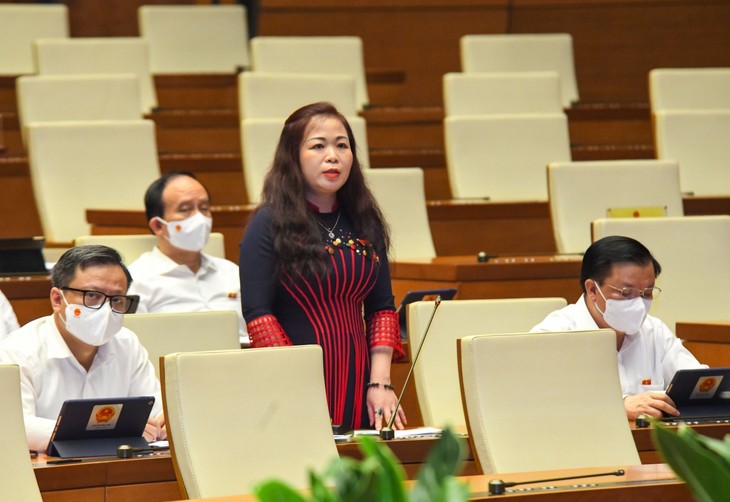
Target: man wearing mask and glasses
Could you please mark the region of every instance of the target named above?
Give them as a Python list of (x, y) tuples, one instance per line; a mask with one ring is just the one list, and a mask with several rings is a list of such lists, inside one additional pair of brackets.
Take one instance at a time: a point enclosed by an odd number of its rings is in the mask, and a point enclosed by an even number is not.
[(46, 448), (63, 402), (69, 399), (154, 395), (155, 402), (144, 436), (149, 441), (166, 438), (159, 382), (147, 353), (133, 333), (122, 326), (124, 314), (132, 310), (134, 299), (126, 294), (132, 279), (118, 252), (106, 246), (91, 245), (72, 248), (63, 254), (52, 270), (50, 298), (53, 314), (33, 321), (15, 331), (0, 343), (0, 363), (20, 365), (21, 395), (29, 449), (41, 451)]
[(241, 309), (238, 265), (228, 260), (212, 256), (202, 252), (208, 241), (212, 227), (210, 197), (206, 189), (189, 171), (173, 171), (165, 174), (151, 184), (145, 194), (145, 205), (149, 228), (157, 236), (157, 243), (154, 249), (143, 254), (128, 267), (135, 280), (129, 293), (141, 296), (137, 313), (182, 312), (233, 310), (237, 312), (239, 319), (239, 333), (242, 343), (249, 343)]
[(654, 285), (662, 267), (646, 247), (632, 238), (620, 236), (607, 236), (593, 243), (584, 254), (580, 278), (583, 294), (576, 303), (552, 313), (530, 331), (536, 332), (607, 329), (616, 330), (619, 373), (627, 416), (631, 420), (642, 414), (660, 418), (664, 412), (675, 416), (679, 414), (672, 401), (664, 392), (677, 370), (703, 367), (661, 320), (648, 314), (652, 302), (662, 290)]

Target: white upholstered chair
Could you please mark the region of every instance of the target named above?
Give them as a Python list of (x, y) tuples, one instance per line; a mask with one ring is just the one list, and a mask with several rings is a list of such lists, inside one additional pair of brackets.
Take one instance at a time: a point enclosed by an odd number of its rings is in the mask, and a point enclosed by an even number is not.
[(649, 91), (651, 111), (717, 109), (730, 109), (730, 67), (719, 68), (662, 68), (652, 69), (649, 73)]
[(153, 74), (228, 73), (232, 73), (249, 66), (247, 15), (245, 8), (241, 5), (143, 5), (138, 8), (138, 21), (140, 36), (149, 42), (150, 54), (150, 68)]
[(355, 81), (351, 75), (337, 75), (249, 72), (242, 72), (238, 78), (239, 113), (241, 120), (252, 118), (279, 118), (283, 120), (298, 108), (311, 103), (321, 101), (331, 102), (343, 116), (350, 117), (357, 115), (357, 103)]
[[(255, 203), (259, 202), (265, 176), (271, 166), (284, 123), (284, 118), (261, 118), (259, 119), (242, 119), (240, 129), (242, 150), (243, 172), (246, 186), (248, 202)], [(356, 139), (358, 157), (361, 167), (366, 169), (370, 167), (369, 154), (365, 119), (358, 116), (346, 117)]]
[(443, 78), (443, 95), (445, 116), (451, 116), (528, 113), (562, 113), (560, 78), (557, 72), (548, 72), (472, 73), (446, 73)]
[(379, 168), (364, 171), (365, 178), (391, 229), (391, 250), (388, 259), (392, 262), (397, 261), (430, 260), (436, 256), (429, 223), (426, 203), (423, 170), (419, 168)]
[(271, 73), (293, 73), (346, 74), (352, 76), (355, 81), (358, 111), (364, 109), (369, 103), (366, 81), (362, 38), (355, 36), (258, 36), (251, 40), (252, 71)]
[(36, 72), (41, 75), (106, 74), (136, 74), (139, 80), (141, 113), (150, 113), (157, 105), (156, 91), (150, 70), (149, 55), (149, 45), (146, 40), (136, 37), (84, 37), (86, 38), (48, 39), (35, 40)]
[[(495, 333), (525, 332), (540, 322), (550, 313), (567, 305), (564, 298), (520, 298), (516, 299), (495, 299), (442, 301), (436, 312), (413, 373), (421, 414), (426, 425), (440, 427), (450, 425), (458, 428), (466, 425), (459, 389), (457, 351), (457, 340), (468, 335)], [(422, 340), (435, 303), (431, 301), (421, 301), (409, 304), (407, 314), (408, 337), (412, 360)]]
[(677, 321), (725, 321), (729, 320), (730, 290), (725, 286), (730, 279), (730, 215), (716, 216), (691, 216), (667, 218), (642, 218), (601, 219), (594, 221), (592, 227), (593, 241), (609, 235), (622, 235), (634, 238), (646, 246), (662, 267), (662, 272), (655, 283), (663, 292), (652, 302), (650, 314), (659, 318), (673, 330)]
[(35, 123), (28, 126), (29, 152), (29, 164), (34, 194), (46, 240), (52, 242), (71, 242), (78, 236), (89, 234), (89, 226), (86, 221), (85, 209), (143, 209), (143, 196), (150, 183), (160, 176), (154, 126), (154, 122), (147, 120), (133, 121)]
[(255, 484), (273, 478), (278, 478), (298, 488), (308, 487), (308, 469), (321, 472), (338, 454), (333, 438), (325, 391), (322, 352), (318, 345), (170, 354), (165, 357), (162, 372), (163, 399), (174, 467), (184, 496), (188, 498), (201, 498), (250, 493)]
[(20, 373), (17, 365), (2, 364), (0, 368), (0, 396), (3, 404), (0, 413), (0, 438), (3, 448), (0, 458), (0, 498), (6, 500), (31, 501), (41, 501), (42, 499), (28, 451), (20, 391)]
[(676, 160), (680, 167), (680, 182), (682, 191), (704, 196), (725, 195), (730, 194), (730, 109), (722, 110), (692, 110), (658, 111), (654, 113), (654, 130), (656, 153), (657, 158)]
[(663, 216), (683, 216), (684, 212), (679, 179), (679, 166), (675, 161), (643, 160), (556, 162), (547, 165), (550, 214), (558, 253), (583, 253), (591, 243), (591, 223), (594, 219), (609, 217), (608, 210), (623, 209), (632, 211), (637, 217), (646, 215), (657, 216), (651, 212), (659, 208)]
[(124, 316), (124, 326), (135, 333), (146, 350), (158, 377), (160, 373), (160, 358), (172, 353), (185, 352), (240, 349), (238, 315), (234, 310), (224, 311), (166, 313), (147, 313), (129, 314)]
[(585, 331), (470, 336), (461, 339), (458, 352), (461, 384), (470, 442), (481, 471), (485, 473), (555, 470), (577, 468), (633, 465), (641, 463), (624, 409), (616, 357), (616, 336), (613, 330)]
[(47, 5), (7, 4), (7, 2), (0, 5), (0, 75), (14, 76), (35, 73), (33, 54), (33, 42), (40, 38), (64, 38), (69, 36), (68, 7), (62, 4)]
[[(152, 234), (130, 234), (122, 235), (86, 235), (77, 237), (73, 243), (77, 246), (95, 244), (105, 245), (116, 249), (121, 255), (125, 264), (129, 264), (136, 260), (140, 255), (153, 249), (157, 242), (156, 236)], [(218, 232), (211, 232), (210, 238), (203, 251), (204, 253), (221, 258), (225, 258), (225, 247), (223, 234)]]
[(456, 117), (448, 117), (444, 120), (447, 167), (452, 196), (456, 198), (487, 198), (494, 201), (515, 200), (548, 200), (546, 167), (549, 162), (571, 160), (571, 154), (567, 118), (564, 113), (549, 114), (491, 115)]
[(26, 127), (28, 123), (91, 120), (127, 120), (142, 119), (139, 83), (137, 76), (133, 74), (95, 74), (91, 75), (31, 75), (19, 77), (16, 81), (18, 108), (18, 115), (22, 136), (25, 142), (27, 136)]
[(560, 73), (562, 102), (564, 107), (570, 107), (571, 103), (579, 100), (574, 64), (572, 36), (566, 33), (523, 34), (511, 33), (509, 34), (493, 34), (465, 35), (460, 40), (461, 67), (463, 72), (505, 72), (528, 71), (555, 71)]

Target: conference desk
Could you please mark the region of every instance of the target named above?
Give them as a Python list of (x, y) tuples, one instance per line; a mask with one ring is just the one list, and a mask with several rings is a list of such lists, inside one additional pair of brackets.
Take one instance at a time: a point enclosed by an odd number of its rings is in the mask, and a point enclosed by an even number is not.
[(712, 367), (725, 367), (730, 366), (730, 319), (723, 322), (676, 322), (676, 335), (684, 341), (684, 345), (699, 361)]

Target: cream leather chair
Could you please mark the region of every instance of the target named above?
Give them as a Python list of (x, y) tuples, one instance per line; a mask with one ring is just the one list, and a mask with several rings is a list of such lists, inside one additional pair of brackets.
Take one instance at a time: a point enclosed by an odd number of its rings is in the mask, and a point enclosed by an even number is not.
[(443, 78), (444, 112), (448, 116), (531, 113), (559, 113), (563, 111), (561, 99), (560, 78), (557, 72), (474, 73), (446, 73)]
[(18, 108), (18, 116), (23, 140), (27, 142), (27, 124), (38, 122), (50, 122), (88, 120), (127, 120), (142, 119), (138, 77), (133, 74), (117, 74), (99, 75), (32, 75), (19, 77), (16, 81)]
[(502, 335), (478, 335), (462, 338), (459, 347), (459, 368), (470, 442), (481, 471), (485, 473), (538, 471), (577, 468), (637, 465), (641, 463), (624, 409), (616, 359), (616, 336), (612, 330), (542, 333), (521, 333)]
[[(156, 236), (152, 234), (130, 234), (128, 235), (88, 235), (77, 237), (74, 243), (77, 246), (93, 244), (99, 244), (108, 246), (117, 250), (121, 255), (125, 264), (129, 264), (136, 260), (140, 255), (151, 250), (156, 246), (157, 240)], [(224, 237), (222, 233), (216, 232), (211, 232), (210, 238), (202, 252), (215, 257), (225, 258), (225, 252)]]
[(89, 226), (86, 222), (86, 209), (143, 209), (143, 196), (150, 183), (159, 177), (160, 173), (153, 121), (146, 120), (132, 121), (96, 122), (66, 122), (39, 124), (30, 124), (28, 128), (29, 148), (29, 165), (35, 198), (46, 240), (50, 242), (72, 242), (77, 236), (89, 234)]
[(391, 229), (391, 250), (388, 258), (390, 262), (401, 261), (429, 261), (436, 256), (428, 218), (426, 203), (423, 172), (421, 168), (379, 168), (364, 171), (365, 178)]
[(649, 91), (651, 111), (717, 109), (730, 109), (730, 67), (723, 68), (659, 68), (649, 71)]
[(460, 40), (461, 70), (468, 73), (479, 72), (551, 71), (560, 73), (562, 102), (564, 107), (570, 107), (572, 103), (579, 100), (574, 64), (572, 36), (566, 33), (512, 34), (495, 34), (465, 35)]
[(3, 364), (0, 368), (0, 394), (3, 405), (0, 414), (0, 439), (3, 445), (3, 450), (0, 456), (0, 497), (4, 500), (41, 501), (42, 499), (28, 451), (20, 391), (20, 375), (18, 366)]
[[(527, 331), (540, 322), (550, 313), (566, 306), (567, 302), (562, 298), (520, 298), (516, 299), (498, 299), (442, 301), (436, 312), (413, 373), (421, 413), (425, 424), (442, 428), (449, 425), (459, 428), (466, 425), (459, 387), (458, 366), (456, 346), (460, 338), (477, 334), (519, 332)], [(434, 307), (434, 301), (421, 301), (410, 304), (406, 313), (407, 317), (409, 347), (412, 361), (425, 332)]]
[(613, 161), (556, 162), (548, 165), (549, 206), (558, 253), (583, 253), (591, 243), (591, 221), (607, 217), (609, 209), (635, 210), (637, 216), (657, 216), (651, 212), (657, 209), (663, 210), (663, 216), (683, 216), (683, 204), (679, 180), (679, 166), (675, 161), (644, 160), (621, 160)]
[(494, 201), (517, 200), (547, 200), (548, 196), (545, 170), (548, 163), (556, 161), (570, 161), (571, 156), (567, 117), (562, 113), (552, 114), (488, 115), (465, 117), (448, 117), (444, 120), (447, 167), (452, 196), (458, 199), (489, 199)]
[(249, 66), (247, 15), (245, 8), (240, 5), (143, 5), (138, 8), (138, 23), (141, 37), (149, 42), (150, 54), (150, 68), (153, 74), (228, 73), (233, 73)]
[[(246, 119), (241, 122), (241, 136), (243, 171), (247, 193), (248, 203), (259, 203), (265, 177), (271, 166), (284, 124), (284, 119), (276, 119)], [(358, 157), (361, 167), (368, 169), (370, 165), (365, 119), (358, 116), (347, 117), (356, 140)]]
[(676, 321), (725, 321), (729, 320), (730, 290), (726, 287), (730, 274), (730, 215), (718, 216), (690, 216), (673, 218), (601, 219), (594, 221), (592, 227), (593, 241), (609, 235), (622, 235), (634, 238), (646, 246), (662, 266), (662, 271), (655, 284), (662, 289), (662, 293), (651, 305), (650, 314), (662, 320), (674, 331)]
[(363, 110), (369, 103), (365, 72), (362, 38), (355, 36), (258, 36), (251, 40), (252, 69), (256, 72), (277, 73), (298, 73), (347, 74), (355, 79), (358, 110)]
[(322, 351), (318, 345), (170, 354), (165, 357), (162, 377), (163, 399), (173, 462), (183, 496), (187, 498), (203, 498), (250, 493), (255, 484), (273, 478), (278, 478), (298, 488), (308, 487), (308, 470), (320, 472), (338, 455), (332, 434), (324, 384)]
[(156, 91), (150, 70), (149, 55), (149, 44), (145, 39), (134, 37), (90, 37), (88, 38), (51, 39), (41, 39), (34, 42), (37, 73), (41, 75), (107, 74), (130, 73), (137, 75), (140, 87), (140, 113), (150, 113), (157, 105)]
[(160, 372), (160, 358), (172, 353), (214, 350), (224, 350), (241, 349), (239, 338), (239, 324), (237, 312), (231, 311), (192, 312), (176, 313), (144, 313), (125, 315), (124, 320), (124, 325), (135, 333), (146, 350), (159, 378)]
[(239, 75), (238, 85), (239, 111), (241, 120), (252, 118), (274, 118), (285, 119), (298, 108), (311, 103), (321, 101), (331, 102), (344, 117), (357, 116), (357, 105), (355, 81), (353, 77), (348, 75), (292, 74), (280, 74), (257, 72), (244, 72)]
[(69, 36), (69, 30), (68, 9), (66, 5), (34, 5), (0, 4), (0, 75), (12, 76), (35, 73), (35, 69), (33, 57), (33, 41), (40, 38), (63, 38)]
[(730, 169), (727, 164), (730, 157), (730, 109), (723, 110), (693, 110), (657, 111), (654, 115), (654, 127), (656, 154), (658, 159), (672, 159), (680, 164), (680, 182), (682, 191), (704, 196), (725, 195), (730, 194)]

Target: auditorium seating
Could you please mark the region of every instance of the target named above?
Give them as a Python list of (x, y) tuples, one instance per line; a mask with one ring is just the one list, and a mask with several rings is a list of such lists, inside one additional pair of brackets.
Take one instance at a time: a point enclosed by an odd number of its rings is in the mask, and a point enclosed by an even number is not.
[[(79, 246), (83, 245), (96, 244), (106, 245), (115, 249), (120, 253), (123, 259), (124, 263), (128, 265), (137, 259), (140, 255), (153, 249), (156, 245), (157, 237), (151, 234), (104, 235), (87, 235), (76, 237), (74, 245)], [(225, 258), (225, 246), (223, 233), (215, 232), (211, 232), (209, 240), (202, 252), (213, 256)]]
[(560, 74), (562, 102), (565, 108), (569, 108), (571, 104), (579, 100), (579, 96), (574, 65), (572, 36), (567, 33), (552, 33), (526, 34), (510, 33), (508, 34), (485, 34), (463, 35), (460, 40), (461, 69), (464, 73), (483, 72), (548, 71), (556, 71)]
[(638, 240), (647, 247), (662, 266), (662, 272), (655, 283), (662, 291), (661, 295), (652, 303), (650, 313), (664, 321), (673, 332), (676, 322), (707, 321), (727, 321), (730, 302), (730, 291), (725, 285), (730, 272), (730, 215), (717, 216), (691, 216), (666, 218), (612, 219), (600, 219), (593, 222), (592, 237), (594, 241), (607, 235), (625, 235)]
[(475, 335), (461, 339), (458, 352), (461, 384), (470, 442), (481, 471), (485, 473), (538, 471), (585, 467), (609, 467), (641, 464), (625, 413), (616, 359), (616, 336), (613, 330), (542, 333), (519, 333), (496, 335)]
[(591, 221), (609, 216), (609, 210), (626, 213), (617, 215), (626, 217), (683, 216), (683, 205), (679, 180), (679, 166), (675, 161), (641, 160), (617, 161), (553, 162), (547, 168), (550, 214), (558, 253), (583, 253), (591, 243)]
[(249, 66), (248, 33), (246, 11), (242, 5), (141, 5), (138, 10), (139, 35), (149, 43), (151, 72), (156, 75), (162, 74), (233, 73)]
[(14, 76), (35, 73), (35, 67), (33, 57), (33, 42), (40, 38), (63, 38), (69, 36), (69, 30), (68, 9), (66, 5), (18, 5), (0, 4), (0, 75)]
[(655, 68), (649, 72), (649, 93), (651, 111), (730, 109), (730, 67), (721, 68)]
[(253, 485), (275, 477), (298, 488), (309, 487), (308, 470), (322, 472), (338, 454), (333, 438), (326, 397), (321, 346), (313, 345), (170, 354), (165, 356), (162, 376), (163, 398), (173, 461), (183, 497), (192, 499), (251, 493)]
[(256, 72), (275, 73), (285, 73), (326, 74), (335, 75), (344, 74), (352, 76), (355, 80), (358, 111), (367, 108), (369, 101), (366, 80), (362, 40), (356, 36), (309, 36), (305, 37), (289, 36), (258, 36), (251, 39), (252, 70)]

